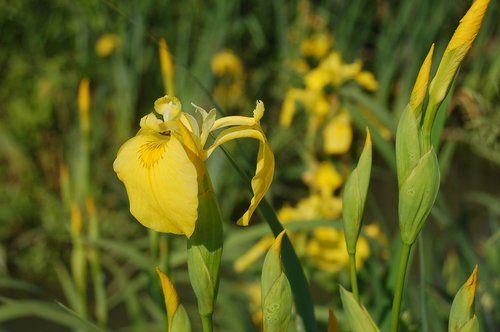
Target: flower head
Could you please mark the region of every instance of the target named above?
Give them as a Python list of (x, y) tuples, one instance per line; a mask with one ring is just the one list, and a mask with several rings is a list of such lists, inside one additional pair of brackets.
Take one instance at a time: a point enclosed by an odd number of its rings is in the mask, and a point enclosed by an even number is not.
[[(157, 100), (154, 105), (155, 111), (143, 117), (140, 122), (140, 129), (136, 136), (125, 142), (118, 152), (117, 157), (113, 165), (118, 177), (125, 185), (130, 202), (130, 211), (139, 222), (147, 227), (160, 232), (179, 234), (184, 234), (188, 237), (192, 236), (198, 217), (199, 195), (203, 194), (201, 189), (206, 170), (204, 162), (218, 146), (228, 141), (239, 138), (253, 138), (259, 140), (259, 149), (256, 173), (252, 181), (253, 197), (248, 209), (237, 223), (247, 225), (251, 216), (269, 188), (274, 172), (274, 157), (259, 123), (264, 111), (264, 104), (258, 101), (253, 117), (234, 116), (216, 119), (215, 109), (208, 112), (197, 106), (198, 119), (187, 113), (182, 112), (182, 105), (178, 99), (167, 95)], [(224, 128), (216, 137), (212, 145), (205, 149), (205, 145), (210, 132)]]

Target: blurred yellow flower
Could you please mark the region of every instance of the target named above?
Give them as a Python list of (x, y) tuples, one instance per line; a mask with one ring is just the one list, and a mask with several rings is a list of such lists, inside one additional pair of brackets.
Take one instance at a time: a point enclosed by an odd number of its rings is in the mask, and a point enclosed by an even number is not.
[(324, 197), (326, 196), (333, 195), (334, 191), (339, 188), (343, 183), (343, 179), (341, 175), (337, 170), (335, 166), (332, 162), (328, 161), (324, 161), (316, 168), (312, 175), (312, 179), (311, 185), (314, 190), (320, 192)]
[(323, 70), (328, 71), (332, 77), (333, 86), (337, 87), (341, 86), (346, 81), (353, 79), (361, 72), (362, 64), (361, 60), (357, 60), (351, 64), (344, 63), (341, 56), (339, 52), (332, 52), (321, 62), (320, 66)]
[(357, 73), (354, 78), (362, 87), (369, 91), (376, 91), (378, 88), (378, 81), (377, 81), (372, 73), (367, 71), (362, 71), (358, 73)]
[(226, 49), (219, 52), (214, 55), (211, 61), (211, 65), (212, 71), (215, 75), (220, 76), (227, 75), (225, 74), (230, 74), (234, 76), (239, 76), (243, 75), (244, 70), (243, 69), (243, 64), (239, 57), (235, 55), (233, 51)]
[(333, 42), (333, 38), (329, 35), (325, 33), (321, 33), (312, 36), (306, 39), (301, 42), (300, 47), (301, 54), (305, 57), (312, 57), (318, 59), (323, 58), (329, 51), (332, 46)]
[(324, 152), (328, 154), (343, 154), (347, 152), (351, 146), (353, 134), (352, 130), (351, 121), (349, 114), (344, 108), (339, 114), (334, 117), (328, 122), (323, 131), (323, 144)]
[[(343, 231), (332, 227), (322, 227), (314, 229), (312, 239), (308, 242), (307, 249), (308, 256), (312, 258), (315, 265), (322, 270), (332, 273), (337, 273), (349, 265), (349, 256), (346, 247)], [(359, 237), (356, 247), (357, 250), (356, 261), (357, 268), (361, 267), (364, 261), (370, 254), (370, 249), (368, 241), (363, 237)]]
[(78, 90), (78, 100), (77, 98), (80, 123), (81, 128), (84, 133), (88, 133), (90, 129), (90, 108), (91, 100), (90, 89), (89, 85), (90, 83), (88, 78), (83, 78), (80, 82)]
[(95, 46), (95, 50), (98, 55), (102, 57), (106, 57), (112, 53), (114, 49), (118, 47), (120, 43), (120, 39), (116, 34), (110, 33), (106, 33), (102, 35), (101, 35), (97, 41)]
[[(159, 232), (192, 235), (198, 215), (198, 197), (205, 193), (198, 191), (204, 178), (206, 170), (204, 162), (218, 146), (228, 141), (239, 138), (251, 138), (259, 140), (259, 149), (256, 172), (251, 184), (254, 195), (247, 210), (237, 223), (241, 225), (247, 225), (252, 214), (270, 186), (274, 171), (274, 157), (259, 122), (264, 112), (263, 102), (257, 102), (253, 117), (234, 116), (216, 119), (215, 108), (208, 112), (195, 106), (196, 110), (199, 114), (199, 121), (181, 110), (182, 106), (176, 97), (165, 96), (155, 101), (155, 111), (143, 117), (140, 122), (141, 128), (137, 134), (122, 145), (113, 166), (119, 178), (125, 185), (129, 198), (131, 212), (137, 220), (145, 226)], [(230, 126), (231, 128), (222, 130), (208, 148), (204, 148), (210, 132)]]
[(230, 50), (225, 49), (215, 54), (211, 60), (211, 69), (215, 76), (216, 81), (214, 89), (214, 97), (226, 107), (236, 107), (240, 105), (243, 99), (244, 85), (245, 82), (244, 77), (245, 76), (243, 63), (239, 57), (235, 53)]
[(280, 124), (284, 127), (289, 127), (297, 110), (297, 106), (299, 104), (308, 109), (312, 107), (313, 103), (314, 103), (316, 94), (310, 91), (302, 89), (293, 88), (287, 91), (282, 107), (280, 117)]

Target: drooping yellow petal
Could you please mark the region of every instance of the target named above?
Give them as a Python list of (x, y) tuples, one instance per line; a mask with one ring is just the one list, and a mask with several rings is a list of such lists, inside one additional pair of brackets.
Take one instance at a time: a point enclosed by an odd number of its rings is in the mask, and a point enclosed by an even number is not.
[(215, 148), (231, 140), (242, 138), (251, 138), (259, 140), (259, 149), (257, 159), (256, 172), (251, 182), (252, 190), (254, 195), (251, 200), (249, 208), (238, 221), (238, 225), (248, 225), (251, 216), (269, 188), (274, 174), (274, 167), (275, 163), (274, 159), (274, 155), (269, 145), (265, 136), (259, 127), (238, 126), (224, 130), (218, 135), (213, 144), (206, 152), (208, 158)]
[(113, 166), (120, 180), (124, 183), (129, 197), (131, 214), (142, 224), (147, 227), (160, 232), (179, 234), (184, 234), (189, 238), (193, 232), (197, 218), (198, 197), (197, 170), (180, 141), (174, 135), (162, 134), (143, 128), (137, 135), (123, 144), (119, 151)]
[(157, 267), (156, 271), (160, 279), (161, 284), (164, 297), (164, 301), (166, 306), (169, 330), (171, 330), (173, 317), (176, 311), (179, 306), (179, 301), (177, 293), (173, 284), (166, 274)]

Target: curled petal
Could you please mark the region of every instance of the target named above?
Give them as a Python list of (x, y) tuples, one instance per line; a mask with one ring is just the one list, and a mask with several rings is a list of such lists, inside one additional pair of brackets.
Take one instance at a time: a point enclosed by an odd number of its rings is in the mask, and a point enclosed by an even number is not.
[(237, 116), (229, 116), (221, 118), (216, 120), (211, 127), (210, 131), (214, 131), (221, 128), (231, 126), (253, 126), (258, 125), (260, 120), (264, 113), (264, 105), (262, 101), (257, 101), (256, 106), (253, 112), (253, 117)]
[(252, 179), (251, 183), (252, 189), (254, 195), (251, 200), (249, 208), (238, 221), (238, 225), (247, 226), (250, 219), (257, 206), (262, 199), (269, 188), (273, 178), (275, 161), (274, 160), (274, 155), (260, 127), (237, 126), (229, 129), (223, 130), (217, 137), (211, 147), (206, 150), (207, 159), (215, 148), (228, 141), (240, 138), (253, 138), (259, 140), (259, 148), (255, 175)]
[(197, 170), (180, 141), (173, 135), (160, 134), (143, 128), (137, 135), (123, 144), (118, 153), (113, 166), (120, 180), (124, 183), (129, 197), (131, 214), (142, 224), (147, 227), (159, 232), (182, 234), (190, 237), (193, 232), (197, 218), (198, 196)]
[(251, 117), (239, 116), (228, 116), (215, 120), (213, 127), (212, 126), (211, 131), (214, 131), (221, 128), (231, 126), (253, 126), (257, 123), (256, 122), (255, 118)]

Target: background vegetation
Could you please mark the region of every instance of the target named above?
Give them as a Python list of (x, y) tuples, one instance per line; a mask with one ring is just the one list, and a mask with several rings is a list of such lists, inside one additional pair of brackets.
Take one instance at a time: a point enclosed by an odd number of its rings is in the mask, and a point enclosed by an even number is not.
[[(418, 70), (431, 43), (435, 41), (438, 59), (471, 1), (406, 1), (332, 0), (319, 3), (303, 1), (120, 1), (106, 0), (0, 1), (0, 302), (0, 331), (24, 331), (34, 327), (39, 331), (87, 330), (99, 325), (114, 331), (163, 331), (165, 318), (160, 287), (153, 268), (158, 265), (168, 265), (188, 312), (194, 310), (195, 300), (189, 286), (185, 264), (185, 241), (181, 237), (152, 235), (129, 215), (126, 193), (111, 168), (119, 146), (137, 131), (140, 117), (151, 111), (154, 100), (164, 94), (158, 51), (159, 38), (164, 36), (174, 57), (176, 93), (187, 109), (191, 101), (207, 109), (215, 107), (223, 114), (250, 115), (256, 99), (264, 100), (267, 112), (262, 122), (276, 156), (276, 175), (268, 198), (277, 212), (285, 203), (294, 204), (308, 193), (301, 176), (306, 169), (303, 120), (300, 111), (290, 129), (279, 127), (280, 112), (287, 90), (300, 85), (301, 79), (289, 64), (301, 56), (299, 44), (319, 27), (334, 36), (334, 47), (348, 64), (361, 58), (364, 69), (372, 72), (380, 85), (374, 93), (362, 89), (350, 82), (337, 91), (349, 109), (355, 131), (350, 152), (330, 159), (346, 171), (356, 160), (364, 139), (364, 126), (369, 125), (382, 140), (375, 142), (375, 157), (365, 219), (378, 224), (388, 240), (386, 244), (373, 243), (371, 254), (360, 271), (360, 291), (364, 303), (378, 322), (385, 321), (391, 300), (391, 261), (397, 258), (397, 184), (391, 152), (398, 117), (407, 102)], [(403, 330), (420, 331), (423, 323), (431, 332), (445, 329), (451, 299), (477, 262), (479, 269), (477, 312), (483, 331), (492, 331), (498, 326), (500, 279), (499, 247), (500, 75), (499, 3), (492, 1), (479, 36), (458, 75), (444, 117), (439, 150), (442, 173), (442, 189), (418, 247), (409, 278), (420, 286), (407, 289)], [(215, 321), (220, 331), (253, 331), (251, 296), (243, 291), (258, 280), (262, 258), (243, 272), (235, 272), (232, 264), (270, 231), (257, 215), (247, 229), (232, 225), (247, 203), (248, 194), (241, 190), (242, 179), (222, 153), (213, 156), (210, 165), (212, 177), (227, 222), (222, 280)], [(342, 317), (337, 283), (349, 284), (346, 271), (333, 274), (317, 269), (302, 252), (303, 265), (310, 280), (318, 320), (324, 327), (330, 306)], [(224, 81), (212, 72), (211, 61), (216, 53), (228, 47), (242, 60), (244, 71), (242, 93), (235, 105), (214, 92)], [(77, 100), (79, 83), (86, 77), (91, 82), (90, 135), (83, 134)], [(75, 274), (75, 222), (81, 215), (82, 253), (90, 262), (81, 282)], [(251, 142), (227, 147), (241, 165), (254, 159), (256, 148)], [(289, 228), (312, 229), (328, 221), (304, 222), (297, 220)], [(106, 299), (104, 309), (96, 304), (103, 295)], [(91, 231), (93, 222), (99, 228), (98, 236)], [(106, 51), (97, 46), (104, 41), (110, 48)], [(102, 274), (91, 270), (100, 265)], [(78, 304), (83, 292), (86, 303)]]

